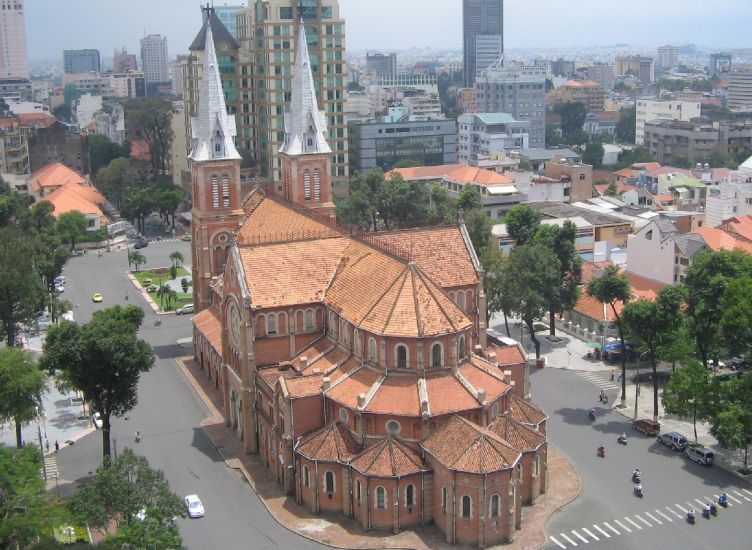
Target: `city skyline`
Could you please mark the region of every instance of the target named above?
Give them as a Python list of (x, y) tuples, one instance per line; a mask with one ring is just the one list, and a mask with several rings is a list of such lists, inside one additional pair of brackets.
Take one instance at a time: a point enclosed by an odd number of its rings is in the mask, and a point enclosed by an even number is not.
[[(703, 13), (703, 27), (697, 27), (697, 13), (686, 5), (700, 2), (632, 0), (630, 12), (595, 0), (581, 0), (575, 12), (566, 4), (551, 5), (551, 0), (506, 0), (505, 5), (505, 46), (507, 50), (591, 47), (621, 43), (652, 48), (665, 43), (692, 43), (712, 49), (747, 47), (746, 30), (752, 23), (752, 15), (744, 0), (719, 0), (713, 13)], [(98, 48), (105, 58), (110, 58), (114, 49), (124, 46), (132, 53), (139, 53), (139, 39), (154, 32), (167, 36), (171, 56), (186, 52), (202, 20), (197, 0), (173, 0), (155, 3), (146, 0), (112, 1), (105, 8), (99, 0), (79, 0), (74, 3), (52, 3), (41, 0), (26, 0), (26, 19), (29, 60), (62, 60), (63, 49)], [(377, 50), (388, 51), (427, 47), (462, 51), (462, 0), (443, 2), (445, 9), (437, 12), (435, 0), (380, 0), (378, 10), (362, 10), (362, 0), (340, 0), (341, 14), (347, 21), (347, 49), (351, 51)], [(619, 19), (619, 35), (606, 20), (615, 17)]]

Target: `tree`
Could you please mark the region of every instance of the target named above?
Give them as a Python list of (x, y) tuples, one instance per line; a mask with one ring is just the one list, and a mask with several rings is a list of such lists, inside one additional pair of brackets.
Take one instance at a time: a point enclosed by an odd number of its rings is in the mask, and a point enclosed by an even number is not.
[(184, 194), (182, 190), (174, 185), (170, 185), (169, 187), (159, 189), (156, 199), (156, 205), (160, 212), (161, 217), (174, 228), (175, 226), (175, 215), (183, 200)]
[(583, 155), (583, 163), (589, 164), (596, 168), (600, 168), (603, 163), (603, 159), (605, 152), (603, 145), (599, 140), (588, 144)]
[(510, 209), (506, 214), (504, 218), (504, 222), (507, 227), (507, 232), (510, 237), (515, 240), (517, 246), (523, 245), (531, 241), (536, 233), (542, 217), (541, 212), (527, 205), (519, 204)]
[[(428, 214), (428, 191), (424, 182), (416, 181), (406, 182), (399, 174), (395, 174), (386, 181), (389, 217), (399, 226), (408, 226), (425, 221)], [(387, 219), (384, 219), (385, 225), (388, 229)]]
[[(622, 319), (624, 331), (641, 342), (641, 346), (649, 356), (652, 368), (653, 392), (653, 419), (657, 421), (658, 417), (658, 397), (657, 354), (662, 342), (672, 335), (681, 322), (681, 308), (685, 302), (686, 290), (682, 285), (674, 285), (661, 288), (655, 301), (643, 298), (625, 304), (622, 313)], [(626, 350), (622, 347), (622, 357)]]
[(703, 420), (709, 418), (712, 409), (709, 400), (711, 394), (709, 372), (699, 361), (690, 358), (686, 363), (672, 374), (667, 383), (662, 395), (662, 401), (666, 412), (684, 418), (692, 416), (695, 442), (697, 442), (697, 432), (696, 425), (697, 419)]
[(96, 134), (88, 137), (89, 156), (92, 176), (96, 178), (99, 185), (98, 173), (101, 168), (105, 167), (117, 158), (125, 157), (126, 158), (130, 156), (130, 148), (127, 142), (122, 146), (109, 140), (106, 136)]
[(737, 169), (737, 163), (730, 157), (728, 153), (718, 148), (717, 148), (712, 151), (707, 160), (711, 167), (715, 168), (720, 167), (724, 167), (729, 168), (733, 170)]
[(170, 279), (175, 279), (177, 276), (177, 268), (175, 265), (171, 265), (169, 268)]
[(618, 195), (618, 185), (616, 181), (612, 181), (609, 185), (605, 192), (605, 195), (611, 197), (617, 197)]
[(60, 215), (57, 220), (57, 231), (70, 245), (71, 250), (75, 249), (75, 245), (85, 232), (88, 225), (85, 215), (77, 211), (69, 211)]
[(421, 159), (415, 158), (404, 158), (394, 164), (393, 168), (401, 168), (418, 167), (426, 165)]
[(651, 162), (655, 161), (655, 159), (648, 149), (642, 146), (637, 146), (630, 150), (623, 151), (619, 156), (618, 162), (615, 167), (619, 169), (631, 166), (634, 164)]
[(146, 257), (138, 251), (133, 251), (128, 254), (129, 267), (132, 263), (134, 266), (136, 271), (139, 271), (139, 267), (147, 262)]
[(153, 172), (157, 174), (165, 174), (167, 166), (167, 161), (174, 135), (171, 125), (172, 117), (171, 103), (158, 98), (150, 98), (131, 103), (131, 121), (138, 136), (145, 141), (149, 150)]
[(47, 387), (45, 373), (40, 370), (30, 354), (22, 349), (12, 347), (0, 348), (0, 418), (3, 422), (8, 421), (13, 421), (15, 425), (17, 447), (21, 448), (23, 443), (21, 430), (22, 426), (38, 416), (41, 405), (41, 398)]
[(168, 285), (163, 284), (157, 289), (156, 294), (160, 301), (163, 310), (165, 307), (165, 302), (167, 299), (168, 294), (170, 289)]
[[(567, 102), (558, 103), (554, 108), (554, 112), (558, 113), (561, 117), (561, 129), (563, 133), (564, 141), (571, 144), (576, 143), (584, 143), (588, 140), (583, 130), (583, 127), (587, 113), (587, 108), (585, 104), (581, 102)], [(584, 141), (580, 138), (585, 135)]]
[(722, 316), (720, 320), (721, 328), (721, 333), (726, 344), (735, 353), (748, 353), (752, 348), (752, 300), (752, 277), (746, 274), (730, 281), (722, 297), (721, 306)]
[(129, 159), (124, 157), (120, 157), (114, 159), (105, 166), (100, 169), (97, 174), (97, 187), (112, 203), (118, 209), (122, 208), (124, 198), (128, 190), (133, 187), (136, 183), (137, 174), (132, 167)]
[(181, 278), (180, 284), (181, 282), (181, 287), (184, 293), (188, 293), (189, 283), (187, 278)]
[(41, 364), (47, 371), (59, 370), (64, 383), (82, 392), (85, 398), (100, 413), (102, 421), (103, 454), (106, 458), (110, 455), (110, 422), (112, 416), (120, 416), (131, 410), (137, 402), (137, 386), (141, 373), (150, 370), (154, 363), (153, 351), (149, 344), (137, 338), (136, 333), (142, 322), (144, 314), (138, 306), (116, 307), (96, 311), (88, 324), (80, 325), (64, 322), (59, 325), (50, 327), (46, 338)]
[(619, 119), (615, 128), (616, 136), (621, 142), (628, 143), (635, 143), (636, 125), (636, 106), (621, 109)]
[(171, 260), (173, 266), (177, 267), (181, 266), (184, 262), (184, 258), (182, 254), (178, 251), (174, 251), (169, 255), (169, 259)]
[(450, 196), (446, 187), (438, 183), (434, 183), (430, 188), (429, 193), (429, 202), (428, 219), (432, 224), (443, 223), (448, 223), (454, 221), (455, 217), (454, 213), (456, 209), (455, 202)]
[(458, 196), (456, 206), (458, 210), (462, 210), (465, 212), (472, 210), (477, 210), (482, 208), (482, 202), (479, 190), (474, 185), (464, 185)]
[(514, 247), (507, 261), (503, 263), (503, 267), (499, 275), (503, 281), (501, 292), (509, 301), (509, 306), (512, 312), (518, 315), (527, 326), (532, 340), (535, 346), (536, 358), (540, 358), (540, 343), (535, 334), (534, 322), (545, 314), (549, 305), (546, 295), (547, 289), (556, 285), (559, 277), (559, 262), (555, 254), (546, 246), (535, 243), (530, 243)]
[(0, 229), (0, 321), (3, 334), (9, 347), (15, 345), (19, 325), (32, 322), (38, 307), (43, 301), (44, 292), (41, 279), (35, 275), (33, 250), (35, 242), (20, 229), (14, 226), (9, 226)]
[(136, 223), (138, 231), (143, 234), (145, 231), (145, 218), (154, 210), (156, 203), (156, 199), (153, 190), (147, 186), (143, 186), (130, 189), (127, 191), (122, 203), (121, 213), (125, 218), (133, 221)]
[(606, 268), (603, 273), (592, 278), (587, 287), (587, 293), (600, 302), (610, 307), (615, 319), (621, 345), (621, 352), (622, 371), (621, 375), (622, 387), (621, 402), (623, 406), (626, 399), (626, 352), (623, 322), (617, 308), (617, 304), (626, 304), (632, 296), (630, 283), (626, 276), (620, 273), (618, 266), (612, 265)]
[(686, 156), (678, 156), (673, 158), (671, 164), (675, 167), (679, 168), (688, 169), (692, 168), (692, 163), (690, 159)]
[(714, 413), (711, 418), (711, 432), (716, 438), (721, 446), (727, 449), (738, 450), (744, 450), (744, 473), (748, 473), (748, 448), (752, 440), (752, 401), (750, 397), (752, 393), (752, 377), (751, 373), (745, 373), (742, 377), (730, 380), (721, 384), (714, 406)]
[(464, 222), (472, 243), (477, 255), (480, 255), (481, 251), (488, 246), (491, 237), (492, 223), (490, 218), (484, 210), (476, 209), (467, 212), (464, 216)]

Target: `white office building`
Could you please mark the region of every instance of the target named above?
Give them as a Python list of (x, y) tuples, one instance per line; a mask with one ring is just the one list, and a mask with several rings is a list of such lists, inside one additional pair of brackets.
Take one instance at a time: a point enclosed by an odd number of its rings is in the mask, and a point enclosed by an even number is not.
[(693, 118), (701, 117), (701, 102), (696, 102), (669, 100), (647, 99), (639, 99), (636, 103), (636, 124), (635, 143), (638, 145), (644, 145), (645, 131), (645, 126), (646, 122), (657, 120), (676, 120), (688, 122)]
[(167, 38), (158, 34), (151, 34), (141, 39), (141, 51), (142, 67), (144, 74), (146, 83), (169, 82), (170, 78)]
[(504, 113), (476, 113), (474, 114), (463, 114), (458, 119), (458, 162), (472, 166), (478, 166), (480, 161), (488, 159), (494, 151), (527, 150), (529, 146), (529, 139), (530, 121), (517, 121), (511, 115)]

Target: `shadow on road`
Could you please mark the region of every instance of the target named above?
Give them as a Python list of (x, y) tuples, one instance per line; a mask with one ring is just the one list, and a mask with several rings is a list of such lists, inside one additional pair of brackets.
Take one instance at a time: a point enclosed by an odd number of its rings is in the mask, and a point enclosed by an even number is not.
[[(603, 407), (593, 406), (594, 407), (572, 408), (562, 408), (557, 410), (552, 413), (561, 417), (564, 422), (574, 425), (598, 425), (598, 418), (602, 418), (610, 409), (604, 409)], [(596, 421), (590, 420), (589, 415), (590, 408), (594, 408), (596, 412)], [(618, 431), (620, 434), (623, 430), (623, 425)]]

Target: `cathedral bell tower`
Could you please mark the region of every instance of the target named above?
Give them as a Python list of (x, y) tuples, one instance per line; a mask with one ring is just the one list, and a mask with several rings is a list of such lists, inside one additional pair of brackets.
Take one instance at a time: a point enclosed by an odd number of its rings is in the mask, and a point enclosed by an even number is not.
[(191, 170), (193, 199), (191, 226), (192, 244), (192, 271), (195, 311), (199, 312), (210, 305), (209, 283), (213, 277), (223, 272), (233, 238), (233, 233), (237, 231), (244, 215), (240, 202), (240, 156), (234, 144), (233, 137), (237, 135), (234, 116), (227, 114), (210, 22), (210, 17), (205, 24), (205, 40), (202, 82), (199, 95), (197, 116), (191, 118), (191, 152), (189, 156)]
[(295, 61), (295, 68), (291, 98), (290, 111), (284, 114), (285, 139), (279, 150), (282, 179), (281, 194), (291, 201), (333, 217), (335, 208), (332, 199), (331, 166), (332, 151), (326, 140), (327, 124), (325, 113), (318, 109), (306, 38), (305, 26), (302, 19), (298, 29), (298, 40)]

